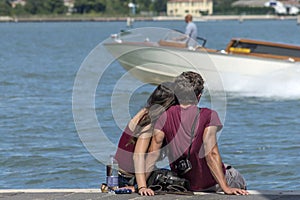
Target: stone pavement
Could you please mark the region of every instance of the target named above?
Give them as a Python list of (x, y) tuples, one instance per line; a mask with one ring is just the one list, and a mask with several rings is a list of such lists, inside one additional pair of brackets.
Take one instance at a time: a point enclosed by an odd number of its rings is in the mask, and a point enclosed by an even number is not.
[(0, 200), (4, 199), (5, 200), (95, 200), (99, 199), (108, 200), (121, 200), (125, 199), (136, 200), (144, 199), (151, 200), (179, 200), (183, 199), (196, 200), (241, 200), (239, 199), (246, 200), (300, 200), (300, 191), (257, 191), (251, 190), (249, 191), (251, 194), (247, 196), (237, 196), (220, 194), (210, 193), (206, 193), (198, 192), (191, 196), (183, 195), (166, 194), (164, 195), (157, 195), (150, 197), (141, 196), (135, 193), (133, 194), (123, 194), (101, 193), (100, 189), (12, 189), (10, 190), (0, 190)]

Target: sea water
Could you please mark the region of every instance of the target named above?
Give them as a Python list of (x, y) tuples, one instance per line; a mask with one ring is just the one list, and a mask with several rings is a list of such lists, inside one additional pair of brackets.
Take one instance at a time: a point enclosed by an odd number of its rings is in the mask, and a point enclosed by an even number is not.
[[(78, 134), (73, 117), (72, 100), (74, 82), (83, 61), (96, 46), (112, 34), (126, 29), (126, 22), (62, 22), (60, 23), (0, 23), (0, 71), (0, 122), (0, 188), (98, 188), (106, 179), (105, 163), (86, 148), (82, 135)], [(249, 189), (300, 189), (299, 181), (300, 177), (300, 111), (299, 68), (292, 68), (287, 70), (257, 78), (243, 79), (232, 75), (232, 84), (236, 87), (231, 91), (226, 91), (226, 110), (223, 129), (219, 137), (219, 144), (223, 161), (240, 170), (247, 180)], [(232, 37), (259, 39), (300, 45), (300, 29), (295, 20), (245, 20), (242, 24), (237, 21), (217, 21), (197, 22), (199, 36), (207, 38), (207, 47), (223, 50)], [(95, 112), (97, 121), (109, 141), (93, 148), (106, 155), (111, 155), (110, 145), (116, 145), (123, 129), (130, 117), (117, 109), (112, 111), (112, 94), (117, 83), (126, 72), (117, 62), (113, 62), (100, 78), (94, 97)], [(145, 103), (147, 98), (154, 89), (152, 85), (143, 85), (135, 90), (128, 102), (130, 115), (134, 115)], [(145, 22), (134, 22), (133, 28), (148, 27), (160, 27), (184, 30), (185, 26), (184, 21), (158, 22)], [(124, 84), (120, 96), (127, 93), (128, 88), (142, 83), (137, 81)], [(206, 105), (210, 98), (205, 94), (200, 104)]]

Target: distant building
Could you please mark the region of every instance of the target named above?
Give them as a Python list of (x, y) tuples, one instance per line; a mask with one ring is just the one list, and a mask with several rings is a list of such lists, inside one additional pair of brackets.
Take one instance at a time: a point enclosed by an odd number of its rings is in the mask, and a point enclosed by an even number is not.
[(74, 10), (74, 6), (75, 0), (64, 0), (64, 7), (65, 5), (68, 9), (68, 14), (71, 14)]
[(297, 15), (299, 13), (300, 9), (300, 5), (298, 0), (289, 0), (281, 1), (271, 0), (265, 3), (266, 8), (267, 7), (271, 7), (274, 8), (276, 14), (281, 15)]
[(273, 7), (275, 11), (275, 13), (282, 15), (295, 15), (299, 13), (300, 3), (300, 1), (298, 0), (240, 0), (233, 3), (232, 6), (236, 6), (253, 7)]
[(76, 0), (64, 0), (64, 5), (67, 7), (72, 7), (73, 9), (75, 1)]
[(169, 0), (167, 3), (167, 12), (168, 16), (178, 16), (182, 17), (188, 14), (192, 14), (195, 17), (199, 17), (204, 14), (208, 14), (209, 15), (213, 14), (213, 0)]
[(232, 2), (232, 6), (238, 6), (255, 7), (264, 7), (266, 3), (274, 3), (278, 2), (279, 4), (282, 3), (284, 5), (289, 6), (287, 5), (299, 7), (300, 5), (300, 0), (268, 0), (239, 0), (233, 3)]
[(269, 1), (267, 0), (239, 0), (237, 1), (233, 3), (232, 2), (232, 6), (236, 6), (251, 7), (264, 7), (265, 2)]
[(26, 4), (26, 0), (14, 0), (10, 2), (12, 7), (13, 8), (14, 8), (18, 5), (24, 6)]

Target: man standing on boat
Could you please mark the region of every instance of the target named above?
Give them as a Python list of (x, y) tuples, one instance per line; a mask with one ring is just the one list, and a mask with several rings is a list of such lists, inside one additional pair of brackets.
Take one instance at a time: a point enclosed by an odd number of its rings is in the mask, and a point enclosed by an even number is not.
[(192, 20), (193, 18), (191, 14), (189, 14), (185, 16), (185, 21), (187, 24), (185, 32), (185, 34), (195, 41), (197, 41), (197, 37), (198, 35), (197, 31), (197, 27), (193, 21)]
[(186, 32), (178, 37), (173, 38), (173, 40), (178, 41), (185, 42), (188, 46), (190, 48), (196, 48), (198, 45), (197, 39), (198, 35), (197, 30), (197, 26), (193, 22), (192, 20), (193, 18), (191, 14), (189, 14), (185, 16), (185, 22), (187, 23), (185, 31)]

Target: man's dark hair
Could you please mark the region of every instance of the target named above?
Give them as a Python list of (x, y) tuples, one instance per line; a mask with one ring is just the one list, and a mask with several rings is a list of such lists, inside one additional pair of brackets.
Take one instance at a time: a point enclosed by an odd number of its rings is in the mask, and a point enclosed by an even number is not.
[(198, 98), (198, 97), (202, 92), (204, 88), (204, 81), (202, 77), (199, 73), (188, 71), (189, 72), (184, 72), (175, 78), (175, 94), (180, 104), (197, 104), (199, 99)]

